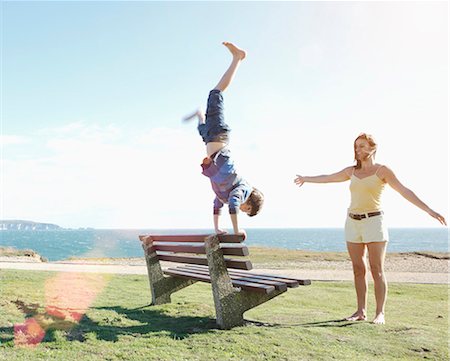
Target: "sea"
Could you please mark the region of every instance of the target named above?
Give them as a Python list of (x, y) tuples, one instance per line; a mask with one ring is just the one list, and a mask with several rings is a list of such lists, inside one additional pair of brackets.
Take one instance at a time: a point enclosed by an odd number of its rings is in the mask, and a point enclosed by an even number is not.
[[(65, 229), (61, 230), (38, 231), (28, 230), (16, 231), (4, 230), (0, 231), (0, 246), (13, 247), (17, 249), (31, 249), (51, 261), (59, 261), (68, 259), (72, 257), (94, 258), (103, 257), (118, 258), (143, 257), (143, 252), (138, 236), (148, 234), (211, 234), (211, 229), (179, 229), (175, 230), (161, 229), (122, 230), (114, 229), (85, 229), (71, 230)], [(246, 229), (247, 237), (245, 243), (249, 246), (260, 246), (299, 250), (341, 252), (346, 252), (343, 228), (268, 228), (266, 229)], [(422, 251), (443, 252), (449, 252), (449, 235), (447, 228), (389, 228), (390, 241), (388, 247), (389, 253)]]

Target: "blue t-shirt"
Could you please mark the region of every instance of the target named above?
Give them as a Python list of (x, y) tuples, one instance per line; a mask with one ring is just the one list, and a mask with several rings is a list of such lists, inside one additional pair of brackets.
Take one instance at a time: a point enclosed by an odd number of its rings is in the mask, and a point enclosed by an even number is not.
[(216, 196), (214, 200), (214, 214), (220, 214), (221, 209), (225, 203), (229, 203), (229, 214), (236, 214), (239, 206), (247, 200), (251, 193), (253, 188), (240, 176), (236, 172), (233, 161), (230, 156), (230, 152), (228, 148), (224, 147), (215, 154), (212, 159), (212, 162), (208, 164), (203, 163), (202, 166), (203, 170), (202, 173), (210, 179), (213, 191), (215, 192)]

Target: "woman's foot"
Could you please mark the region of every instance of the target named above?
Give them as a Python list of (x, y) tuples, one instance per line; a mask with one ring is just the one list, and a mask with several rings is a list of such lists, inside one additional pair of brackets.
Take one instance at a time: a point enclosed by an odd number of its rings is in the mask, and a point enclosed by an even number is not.
[(372, 322), (372, 323), (377, 324), (385, 324), (385, 320), (384, 313), (382, 312), (377, 314)]
[(223, 46), (224, 44), (229, 50), (232, 54), (234, 58), (236, 58), (240, 60), (243, 60), (246, 56), (246, 52), (242, 49), (239, 48), (232, 43), (228, 42), (223, 42)]
[(356, 311), (354, 314), (344, 319), (347, 321), (366, 321), (367, 319), (367, 317), (365, 313), (360, 311)]

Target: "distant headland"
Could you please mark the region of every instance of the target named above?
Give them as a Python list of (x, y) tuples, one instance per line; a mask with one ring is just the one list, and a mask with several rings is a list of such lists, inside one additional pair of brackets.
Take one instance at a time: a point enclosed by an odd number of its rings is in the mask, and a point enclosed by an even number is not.
[(42, 223), (30, 221), (22, 220), (0, 220), (0, 230), (59, 230), (64, 229), (59, 226), (55, 224), (46, 223)]

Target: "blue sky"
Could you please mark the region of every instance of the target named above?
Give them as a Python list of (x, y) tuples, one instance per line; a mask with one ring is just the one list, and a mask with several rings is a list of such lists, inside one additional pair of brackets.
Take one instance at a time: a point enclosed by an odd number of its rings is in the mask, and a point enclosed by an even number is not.
[[(391, 167), (402, 181), (434, 209), (448, 216), (448, 2), (121, 2), (6, 2), (2, 2), (2, 219), (16, 218), (56, 223), (66, 227), (140, 228), (211, 227), (211, 204), (213, 195), (207, 180), (199, 171), (204, 149), (193, 124), (181, 124), (180, 117), (206, 102), (206, 97), (231, 60), (221, 41), (232, 41), (249, 51), (232, 85), (225, 94), (226, 117), (233, 130), (231, 147), (240, 173), (267, 196), (264, 212), (253, 219), (242, 216), (242, 227), (342, 227), (349, 200), (348, 184), (308, 185), (298, 189), (292, 184), (296, 173), (311, 175), (335, 172), (353, 163), (352, 141), (362, 131), (373, 133), (380, 143), (377, 160)], [(436, 221), (388, 188), (384, 201), (390, 226), (440, 226)], [(224, 228), (230, 225), (224, 214)]]

